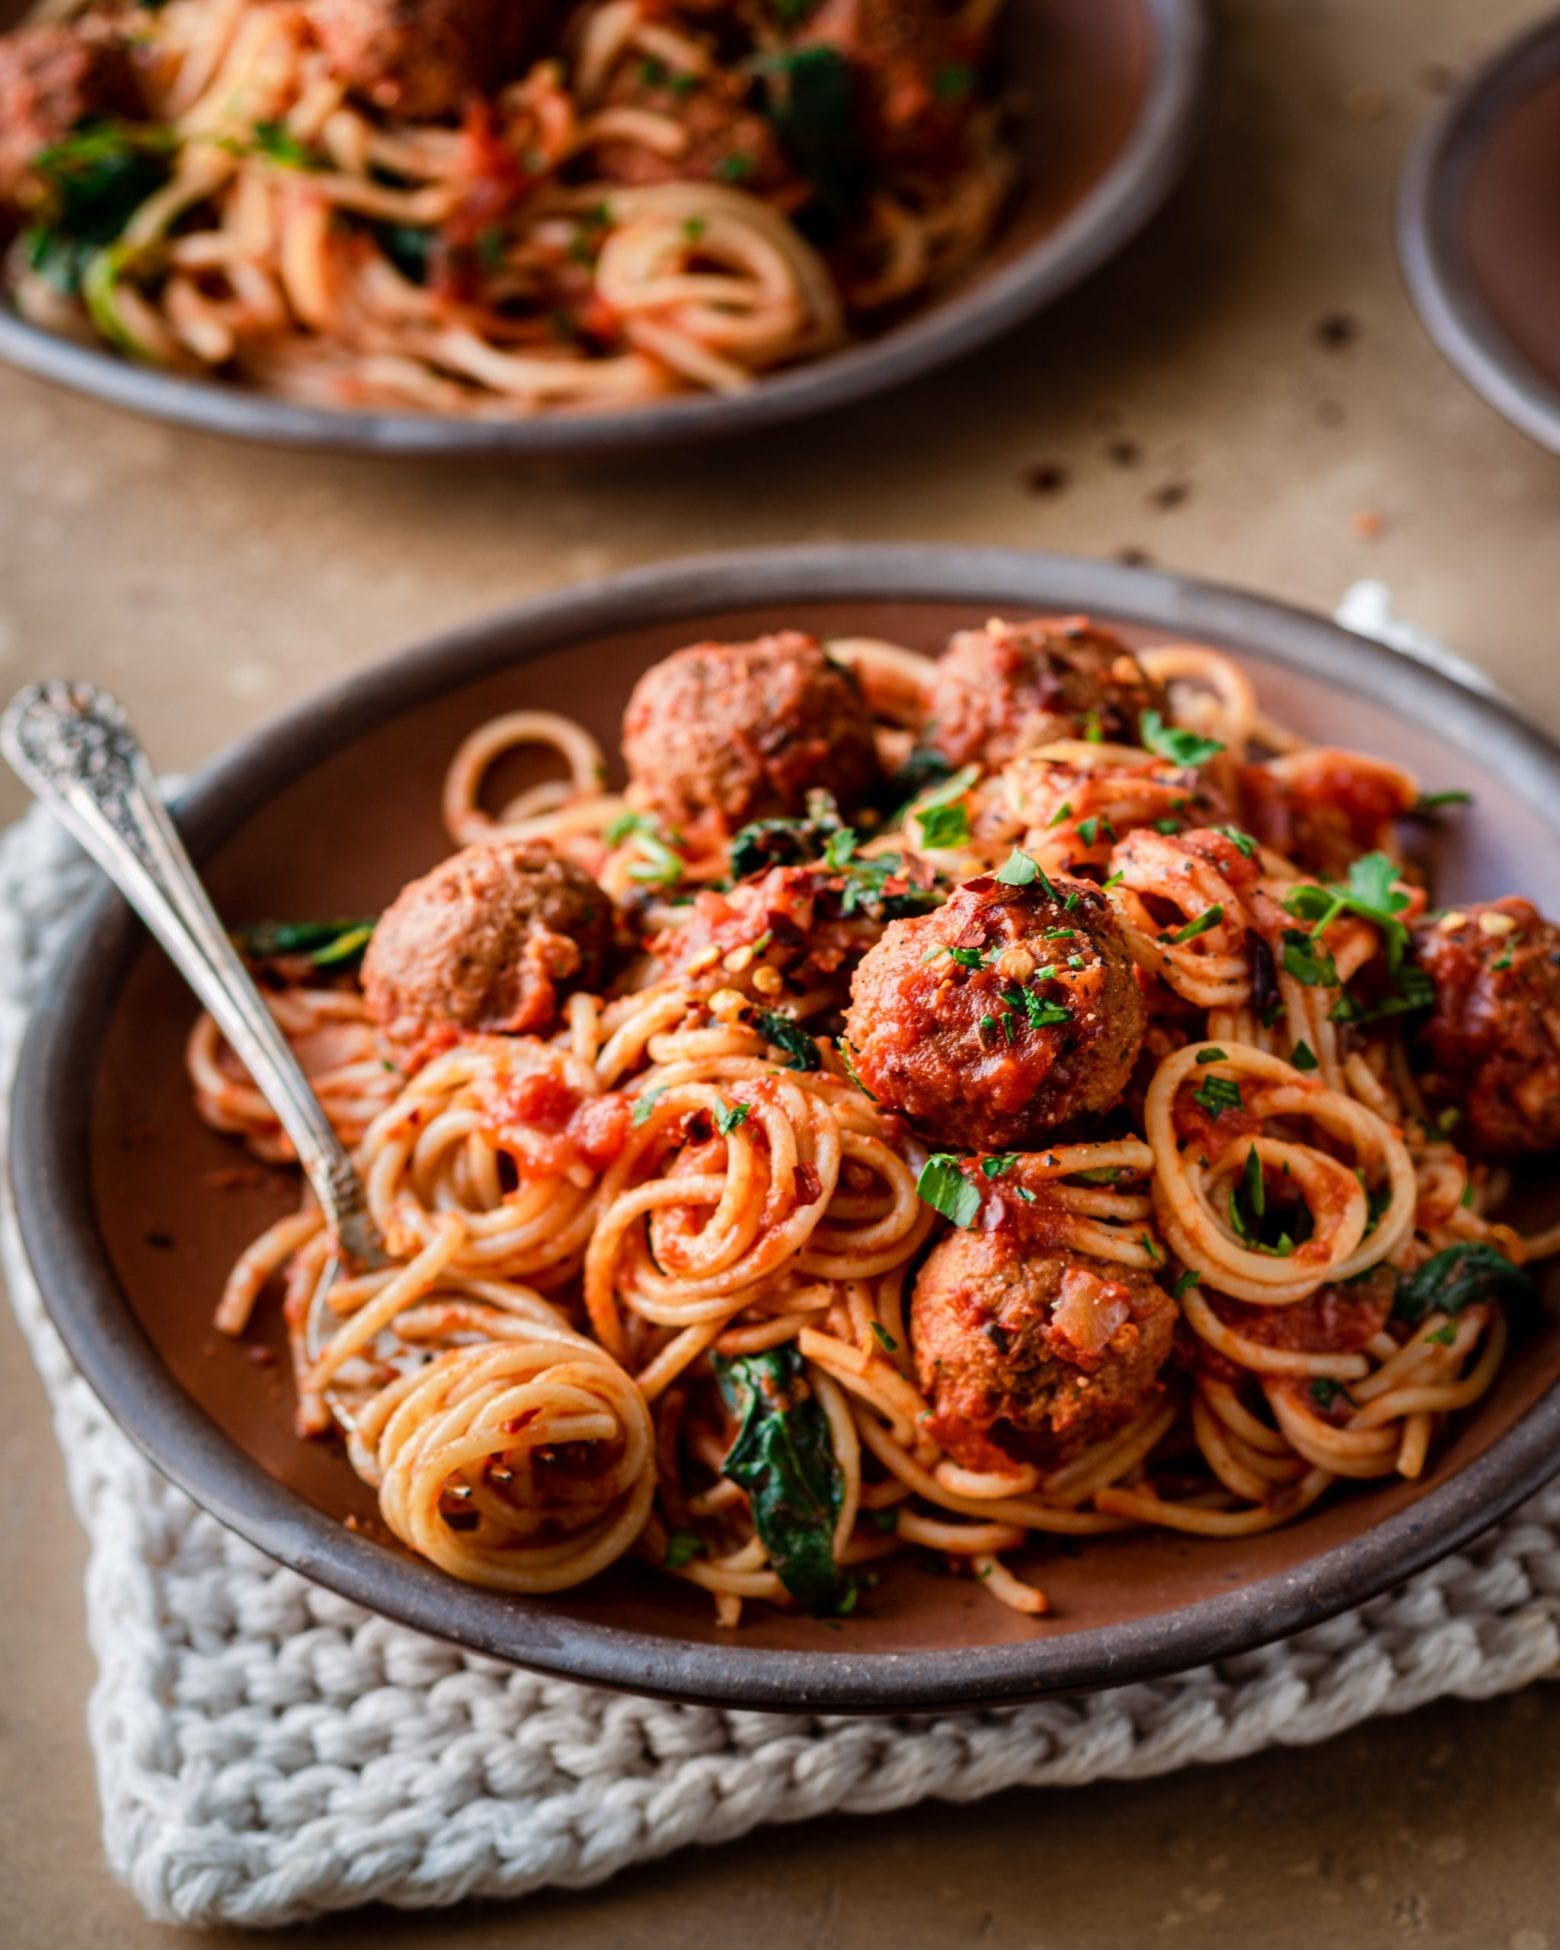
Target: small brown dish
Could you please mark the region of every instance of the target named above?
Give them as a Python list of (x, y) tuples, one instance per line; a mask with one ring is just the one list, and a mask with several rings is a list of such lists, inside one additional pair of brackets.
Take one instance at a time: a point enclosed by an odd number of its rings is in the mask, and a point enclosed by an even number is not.
[[(767, 429), (856, 403), (961, 357), (1019, 324), (1076, 285), (1124, 245), (1161, 206), (1186, 161), (1202, 108), (1210, 32), (1203, 0), (1009, 0), (1003, 32), (1005, 86), (1014, 103), (1012, 139), (1021, 175), (1012, 205), (991, 246), (965, 276), (885, 331), (766, 378), (738, 394), (685, 394), (644, 406), (481, 420), (431, 413), (339, 410), (300, 404), (251, 388), (171, 375), (44, 331), (0, 303), (0, 360), (81, 393), (169, 422), (271, 444), (394, 455), (578, 455), (643, 451)], [(15, 0), (0, 0), (0, 24), (14, 24)]]
[(1446, 357), (1495, 409), (1551, 452), (1560, 453), (1560, 15), (1553, 15), (1508, 44), (1459, 91), (1415, 143), (1402, 181), (1398, 217), (1399, 248), (1406, 280), (1425, 326)]
[[(16, 1089), (11, 1171), (26, 1248), (59, 1332), (106, 1407), (165, 1474), (266, 1553), (377, 1611), (488, 1654), (572, 1678), (687, 1700), (783, 1710), (907, 1711), (995, 1704), (1146, 1679), (1247, 1650), (1368, 1599), (1468, 1541), (1560, 1470), (1560, 1317), (1531, 1332), (1477, 1410), (1459, 1422), (1424, 1479), (1334, 1497), (1298, 1523), (1236, 1543), (1125, 1533), (1044, 1560), (1053, 1617), (1034, 1622), (989, 1601), (972, 1581), (934, 1578), (896, 1559), (869, 1609), (835, 1625), (774, 1611), (722, 1635), (700, 1593), (625, 1563), (584, 1588), (535, 1602), (461, 1584), (378, 1538), (373, 1499), (335, 1444), (294, 1438), (285, 1355), (270, 1363), (213, 1332), (211, 1307), (237, 1250), (297, 1196), (285, 1174), (233, 1171), (244, 1155), (195, 1115), (181, 1057), (194, 1006), (177, 975), (114, 893), (95, 897), (49, 983), (28, 1037)], [(614, 751), (619, 711), (638, 672), (677, 645), (704, 636), (743, 638), (780, 626), (880, 636), (935, 650), (951, 628), (990, 616), (1089, 611), (1139, 643), (1192, 638), (1237, 651), (1258, 678), (1265, 707), (1302, 734), (1382, 753), (1415, 769), (1427, 788), (1468, 787), (1476, 805), (1444, 824), (1436, 874), (1443, 899), (1521, 890), (1560, 910), (1560, 751), (1492, 695), (1311, 615), (1174, 576), (1042, 555), (913, 546), (758, 551), (670, 564), (532, 603), (400, 656), (277, 720), (210, 767), (184, 796), (179, 821), (223, 913), (234, 918), (367, 912), (448, 850), (439, 822), (439, 780), (457, 740), (488, 713), (525, 706), (570, 711)], [(281, 1350), (275, 1308), (264, 1330)]]

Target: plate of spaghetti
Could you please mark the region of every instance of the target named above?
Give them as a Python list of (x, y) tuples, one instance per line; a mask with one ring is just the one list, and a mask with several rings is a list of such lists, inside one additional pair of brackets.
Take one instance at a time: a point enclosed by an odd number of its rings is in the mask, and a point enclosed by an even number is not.
[(215, 896), (362, 1174), (394, 1264), (315, 1295), (332, 1246), (265, 1102), (112, 895), (96, 903), (29, 1038), (18, 1088), (13, 1172), (25, 1242), (55, 1318), (95, 1389), (164, 1470), (264, 1549), (392, 1616), (523, 1663), (641, 1690), (754, 1705), (906, 1708), (1013, 1699), (1144, 1676), (1241, 1650), (1376, 1593), (1491, 1522), (1556, 1468), (1560, 1331), (1545, 1304), (1557, 1123), (1556, 751), (1491, 697), (1300, 613), (1154, 573), (993, 551), (776, 551), (665, 567), (534, 605), (397, 660), (258, 735), (193, 787), (182, 820)]
[(1154, 211), (1183, 161), (1198, 101), (1206, 30), (1199, 0), (440, 0), (170, 0), (158, 7), (60, 8), (0, 38), (0, 356), (42, 375), (159, 416), (249, 437), (384, 451), (586, 451), (751, 430), (870, 395), (1001, 333), (1091, 271)]
[(1551, 452), (1560, 453), (1560, 222), (1556, 209), (1560, 150), (1560, 15), (1549, 15), (1510, 41), (1474, 74), (1420, 135), (1405, 167), (1399, 202), (1398, 241), (1404, 273), (1425, 327), (1447, 358), (1496, 410)]

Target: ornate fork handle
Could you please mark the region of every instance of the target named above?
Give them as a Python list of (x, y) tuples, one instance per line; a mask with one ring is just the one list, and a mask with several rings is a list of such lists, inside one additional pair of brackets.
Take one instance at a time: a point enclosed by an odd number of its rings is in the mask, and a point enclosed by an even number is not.
[(0, 749), (22, 779), (99, 865), (145, 922), (211, 1014), (285, 1129), (346, 1257), (358, 1264), (382, 1264), (383, 1250), (368, 1212), (362, 1180), (222, 925), (163, 803), (151, 767), (118, 699), (86, 683), (56, 679), (21, 691), (0, 720)]

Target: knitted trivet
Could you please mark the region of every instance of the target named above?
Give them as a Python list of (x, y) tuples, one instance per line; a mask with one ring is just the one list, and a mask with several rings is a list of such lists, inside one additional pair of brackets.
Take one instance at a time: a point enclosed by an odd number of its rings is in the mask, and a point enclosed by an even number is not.
[[(1136, 1777), (1328, 1737), (1374, 1714), (1402, 1711), (1439, 1696), (1487, 1697), (1522, 1686), (1560, 1662), (1560, 1484), (1474, 1545), (1385, 1598), (1279, 1646), (1176, 1678), (1046, 1706), (906, 1721), (767, 1715), (666, 1706), (527, 1675), (392, 1626), (275, 1565), (203, 1514), (152, 1470), (108, 1421), (47, 1322), (6, 1211), (0, 1239), (13, 1302), (51, 1399), (75, 1506), (90, 1538), (86, 1616), (101, 1672), (88, 1709), (110, 1862), (153, 1916), (185, 1922), (271, 1925), (374, 1900), (414, 1907), (596, 1882), (633, 1862), (736, 1836), (763, 1822), (888, 1809), (933, 1796), (966, 1801), (1006, 1787)], [(30, 1000), (93, 871), (37, 811), (0, 839), (0, 1081), (7, 1085)], [(1384, 634), (1380, 597), (1355, 591), (1347, 620)]]

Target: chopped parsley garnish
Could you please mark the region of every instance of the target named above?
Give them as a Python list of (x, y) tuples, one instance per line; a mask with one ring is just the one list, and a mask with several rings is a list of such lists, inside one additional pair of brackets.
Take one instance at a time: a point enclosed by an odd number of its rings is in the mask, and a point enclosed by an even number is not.
[(851, 1044), (846, 1037), (841, 1036), (836, 1039), (836, 1047), (843, 1066), (851, 1080), (859, 1089), (873, 1101), (877, 1101), (875, 1094), (866, 1086), (857, 1069)]
[(972, 762), (949, 775), (932, 791), (926, 794), (910, 809), (918, 818), (929, 810), (949, 805), (965, 796), (978, 781), (980, 776), (980, 767)]
[(879, 1343), (886, 1352), (891, 1353), (897, 1352), (899, 1344), (882, 1323), (874, 1319), (870, 1323), (872, 1331)]
[(1225, 915), (1222, 903), (1215, 903), (1168, 937), (1170, 945), (1180, 945), (1191, 941), (1219, 924)]
[(1241, 829), (1232, 825), (1227, 824), (1218, 826), (1213, 829), (1232, 843), (1243, 859), (1250, 860), (1255, 856), (1257, 843), (1253, 837)]
[(1332, 922), (1347, 912), (1362, 918), (1382, 931), (1390, 967), (1396, 968), (1408, 943), (1408, 929), (1398, 917), (1410, 904), (1410, 896), (1395, 885), (1399, 870), (1387, 856), (1378, 852), (1358, 857), (1350, 866), (1347, 886), (1323, 886), (1304, 884), (1293, 888), (1283, 902), (1288, 913), (1312, 923), (1312, 937), (1321, 937)]
[(607, 828), (604, 836), (609, 847), (634, 839), (641, 857), (628, 866), (629, 877), (643, 884), (665, 887), (675, 886), (681, 878), (684, 863), (663, 836), (656, 820), (649, 815), (628, 811), (618, 816)]
[(1017, 1161), (1017, 1153), (990, 1154), (981, 1160), (981, 1170), (986, 1177), (994, 1178), (1004, 1175), (1011, 1170)]
[(1145, 1253), (1155, 1266), (1163, 1264), (1164, 1254), (1148, 1233), (1140, 1233), (1139, 1241)]
[(1448, 789), (1421, 794), (1411, 809), (1411, 816), (1422, 817), (1434, 814), (1438, 810), (1447, 806), (1472, 804), (1472, 795), (1464, 789)]
[(1002, 990), (1002, 999), (1012, 1009), (1022, 1009), (1027, 1019), (1029, 1027), (1037, 1029), (1053, 1026), (1072, 1020), (1072, 1012), (1063, 1004), (1047, 1000), (1028, 989), (1016, 986)]
[(1329, 1377), (1317, 1377), (1310, 1382), (1308, 1391), (1313, 1401), (1323, 1410), (1328, 1410), (1341, 1395), (1347, 1398), (1347, 1392), (1341, 1382)]
[(1291, 1062), (1294, 1068), (1302, 1072), (1314, 1072), (1319, 1066), (1318, 1059), (1306, 1041), (1302, 1040), (1296, 1043), (1291, 1053)]
[(967, 1228), (973, 1224), (981, 1209), (981, 1195), (978, 1187), (962, 1170), (958, 1159), (951, 1154), (939, 1153), (931, 1156), (919, 1175), (917, 1189), (919, 1198), (959, 1227)]
[(683, 1567), (696, 1556), (703, 1554), (705, 1547), (703, 1540), (694, 1531), (687, 1529), (676, 1529), (669, 1534), (663, 1560), (664, 1567), (674, 1571)]
[(1073, 809), (1070, 801), (1064, 801), (1053, 816), (1047, 822), (1047, 830), (1053, 829), (1060, 825), (1072, 816)]
[(842, 870), (850, 864), (856, 851), (857, 836), (854, 830), (848, 827), (843, 827), (828, 838), (824, 848), (823, 857), (825, 865), (832, 870)]
[(975, 85), (975, 70), (968, 63), (947, 63), (936, 69), (933, 75), (933, 91), (938, 101), (951, 102), (961, 101), (970, 95)]
[(318, 157), (279, 120), (262, 120), (253, 126), (250, 147), (254, 153), (281, 166), (308, 171), (318, 166)]
[[(1514, 932), (1506, 936), (1506, 943), (1501, 955), (1490, 964), (1492, 972), (1503, 972), (1512, 966), (1515, 952), (1520, 943), (1520, 936)], [(1433, 1000), (1433, 986), (1432, 993), (1426, 1000)]]
[(1178, 1302), (1184, 1298), (1187, 1292), (1199, 1282), (1201, 1277), (1200, 1272), (1194, 1269), (1186, 1269), (1178, 1277), (1172, 1290), (1172, 1297)]
[(985, 966), (983, 951), (962, 947), (948, 947), (945, 953), (960, 966), (970, 969), (979, 969)]
[(788, 1068), (798, 1071), (811, 1071), (820, 1068), (820, 1057), (815, 1039), (793, 1018), (774, 1011), (759, 1011), (754, 1020), (754, 1026), (769, 1044), (785, 1053)]
[(1185, 728), (1168, 725), (1159, 711), (1151, 709), (1144, 711), (1139, 722), (1143, 745), (1156, 755), (1178, 766), (1193, 768), (1202, 766), (1226, 748), (1221, 742), (1205, 738)]
[(1227, 1061), (1227, 1053), (1220, 1047), (1208, 1047), (1198, 1051), (1195, 1058), (1195, 1063), (1199, 1066), (1205, 1066), (1215, 1062)]
[(1117, 837), (1116, 831), (1108, 816), (1098, 815), (1089, 817), (1078, 823), (1077, 832), (1085, 846), (1093, 846), (1102, 832), (1108, 841), (1114, 841)]
[(1392, 991), (1368, 1005), (1347, 994), (1342, 994), (1329, 1012), (1329, 1020), (1356, 1025), (1364, 1025), (1392, 1016), (1410, 1013), (1431, 1006), (1436, 998), (1433, 983), (1425, 971), (1410, 963), (1404, 963), (1395, 971)]
[(962, 805), (924, 807), (917, 815), (921, 844), (931, 850), (955, 847), (964, 844), (970, 836), (970, 824), (968, 812)]
[(1210, 1074), (1192, 1093), (1193, 1098), (1215, 1122), (1225, 1110), (1241, 1110), (1243, 1105), (1240, 1085), (1232, 1080)]
[(748, 179), (755, 173), (757, 166), (755, 158), (749, 152), (733, 151), (719, 160), (714, 172), (718, 180), (731, 184), (738, 184)]
[(652, 1115), (655, 1105), (669, 1086), (660, 1085), (643, 1092), (635, 1101), (631, 1115), (631, 1122), (634, 1127), (642, 1126)]
[(1054, 888), (1043, 870), (1032, 857), (1015, 847), (1002, 867), (996, 872), (995, 877), (999, 883), (1012, 886), (1027, 886), (1038, 880), (1048, 897), (1054, 897)]
[(1339, 982), (1338, 972), (1331, 952), (1307, 934), (1298, 930), (1284, 930), (1282, 937), (1282, 963), (1287, 973), (1306, 986), (1337, 986)]
[(1181, 830), (1181, 823), (1178, 819), (1170, 818), (1164, 818), (1153, 822), (1153, 828), (1157, 833), (1168, 837), (1177, 835)]
[(728, 1136), (746, 1121), (750, 1113), (751, 1106), (745, 1102), (738, 1102), (728, 1107), (724, 1107), (715, 1114), (716, 1129), (723, 1136)]
[(1426, 1341), (1445, 1346), (1455, 1345), (1458, 1330), (1450, 1320), (1424, 1337)]

